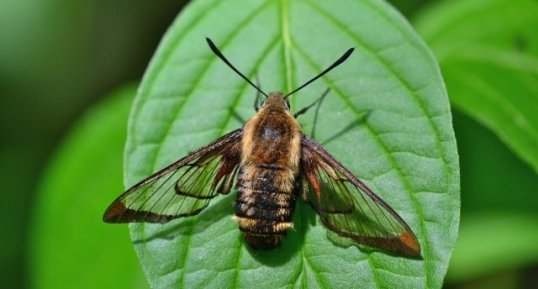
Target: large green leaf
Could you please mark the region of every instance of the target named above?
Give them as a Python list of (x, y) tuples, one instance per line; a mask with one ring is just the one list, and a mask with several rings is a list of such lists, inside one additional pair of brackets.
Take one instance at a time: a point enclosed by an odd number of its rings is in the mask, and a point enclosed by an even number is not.
[(114, 227), (103, 223), (101, 219), (103, 210), (113, 199), (113, 193), (122, 190), (122, 152), (126, 137), (128, 112), (135, 92), (135, 87), (131, 86), (114, 93), (111, 97), (88, 112), (72, 129), (47, 168), (40, 189), (33, 218), (33, 227), (31, 237), (32, 288), (147, 288), (147, 284), (136, 260), (136, 256), (128, 244), (128, 232), (123, 228)]
[[(258, 73), (263, 89), (289, 91), (322, 70), (351, 46), (357, 50), (345, 64), (291, 98), (292, 109), (296, 110), (313, 101), (328, 86), (333, 89), (321, 107), (316, 137), (332, 153), (376, 191), (406, 220), (417, 235), (422, 247), (422, 259), (412, 259), (336, 245), (330, 241), (311, 208), (299, 202), (294, 216), (294, 228), (279, 248), (269, 251), (252, 250), (245, 245), (237, 226), (231, 219), (231, 202), (235, 194), (216, 199), (199, 216), (177, 220), (167, 224), (134, 224), (130, 226), (134, 244), (152, 288), (238, 288), (319, 287), (348, 288), (353, 285), (368, 288), (440, 288), (457, 234), (459, 215), (459, 167), (448, 101), (437, 65), (425, 46), (402, 17), (382, 1), (341, 1), (333, 2), (309, 0), (224, 1), (201, 0), (192, 2), (181, 14), (165, 36), (146, 73), (131, 114), (126, 153), (126, 184), (131, 185), (171, 162), (225, 133), (242, 125), (231, 110), (246, 118), (253, 115), (254, 90), (217, 59), (206, 46), (204, 36), (211, 37), (235, 65), (251, 79)], [(311, 133), (313, 112), (300, 119), (305, 132)], [(349, 125), (353, 128), (342, 135), (337, 133)]]
[(458, 108), (475, 118), (492, 130), (520, 157), (527, 162), (538, 172), (538, 115), (535, 110), (538, 105), (538, 32), (538, 2), (530, 0), (460, 0), (458, 1), (447, 1), (424, 12), (416, 21), (417, 28), (426, 39), (436, 54), (440, 63), (452, 103)]

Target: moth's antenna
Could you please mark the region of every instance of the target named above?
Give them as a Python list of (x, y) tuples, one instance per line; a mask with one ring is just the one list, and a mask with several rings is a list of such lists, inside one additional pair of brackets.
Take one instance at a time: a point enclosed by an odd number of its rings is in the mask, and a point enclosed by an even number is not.
[(206, 37), (206, 40), (209, 46), (214, 53), (234, 71), (245, 80), (253, 87), (267, 98), (269, 96), (264, 92), (237, 69), (229, 62), (216, 46), (211, 39)]
[(331, 65), (322, 72), (296, 89), (289, 93), (284, 96), (284, 99), (300, 90), (311, 83), (330, 71), (331, 70), (336, 67), (342, 63), (351, 55), (354, 50), (354, 48), (350, 48), (338, 59)]

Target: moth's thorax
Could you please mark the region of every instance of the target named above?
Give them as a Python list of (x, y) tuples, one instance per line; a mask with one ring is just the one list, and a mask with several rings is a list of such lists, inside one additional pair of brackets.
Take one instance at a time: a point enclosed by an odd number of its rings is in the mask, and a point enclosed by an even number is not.
[(300, 149), (300, 125), (286, 107), (266, 104), (259, 112), (246, 123), (244, 127), (244, 134), (242, 142), (242, 150), (241, 165), (256, 164), (274, 165), (296, 171), (299, 163)]

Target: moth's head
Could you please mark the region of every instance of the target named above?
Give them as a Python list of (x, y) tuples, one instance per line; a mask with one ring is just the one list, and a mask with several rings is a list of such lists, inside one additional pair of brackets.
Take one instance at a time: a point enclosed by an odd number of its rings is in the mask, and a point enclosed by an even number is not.
[(288, 101), (281, 92), (270, 92), (264, 102), (262, 104), (261, 108), (263, 109), (278, 110), (289, 111), (290, 109), (290, 105)]

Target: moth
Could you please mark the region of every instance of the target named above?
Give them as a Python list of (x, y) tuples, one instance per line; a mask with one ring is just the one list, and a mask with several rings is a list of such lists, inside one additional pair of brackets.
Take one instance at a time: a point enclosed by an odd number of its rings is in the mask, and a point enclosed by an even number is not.
[[(360, 244), (407, 256), (420, 256), (421, 249), (416, 237), (408, 225), (394, 210), (315, 141), (301, 132), (301, 127), (296, 117), (309, 109), (313, 104), (292, 115), (288, 97), (322, 76), (345, 61), (353, 53), (353, 48), (348, 50), (328, 68), (296, 89), (286, 94), (279, 92), (265, 93), (231, 64), (210, 39), (206, 38), (209, 48), (228, 66), (257, 90), (255, 106), (256, 114), (240, 128), (225, 135), (173, 163), (136, 184), (121, 195), (109, 206), (104, 215), (104, 221), (112, 223), (138, 222), (165, 223), (177, 218), (196, 215), (209, 205), (210, 200), (219, 194), (229, 194), (235, 185), (237, 196), (233, 204), (235, 218), (246, 242), (253, 248), (270, 249), (279, 245), (292, 225), (292, 217), (296, 201), (300, 199), (311, 205), (326, 228), (341, 236), (349, 238)], [(258, 107), (260, 94), (266, 98)]]

